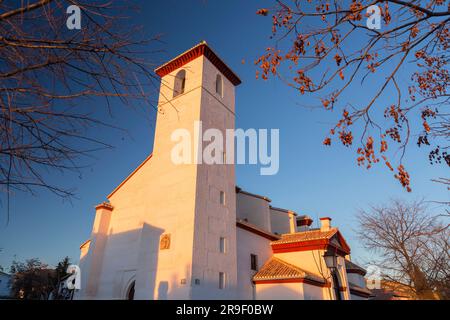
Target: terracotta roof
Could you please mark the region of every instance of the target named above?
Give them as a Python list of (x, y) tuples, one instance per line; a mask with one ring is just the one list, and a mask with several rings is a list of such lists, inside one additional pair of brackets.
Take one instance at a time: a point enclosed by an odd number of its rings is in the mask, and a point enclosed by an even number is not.
[(323, 250), (327, 250), (331, 249), (341, 256), (344, 256), (350, 253), (350, 248), (337, 228), (331, 228), (327, 231), (322, 231), (318, 229), (286, 234), (281, 235), (281, 239), (276, 241), (271, 241), (272, 250), (274, 253), (278, 253), (298, 251)]
[(337, 228), (332, 228), (328, 231), (323, 232), (319, 229), (317, 229), (306, 231), (281, 235), (281, 239), (270, 243), (274, 245), (281, 244), (301, 242), (307, 241), (318, 240), (328, 240), (336, 234), (338, 230)]
[(241, 81), (237, 75), (230, 69), (207, 44), (206, 41), (203, 41), (179, 55), (168, 62), (155, 69), (155, 73), (162, 77), (179, 68), (191, 61), (203, 55), (235, 86), (239, 85)]
[(258, 272), (253, 276), (253, 281), (277, 280), (292, 279), (305, 279), (310, 280), (316, 282), (325, 283), (326, 281), (321, 276), (310, 273), (303, 270), (276, 257), (273, 257), (268, 260)]
[(351, 261), (346, 259), (345, 262), (346, 271), (349, 273), (358, 273), (364, 276), (367, 273), (365, 269), (362, 267), (356, 264)]

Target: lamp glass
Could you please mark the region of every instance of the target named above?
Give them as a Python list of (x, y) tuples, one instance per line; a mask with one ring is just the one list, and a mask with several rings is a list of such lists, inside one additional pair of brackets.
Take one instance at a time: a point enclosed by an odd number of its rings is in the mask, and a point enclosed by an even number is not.
[(331, 269), (335, 269), (337, 266), (337, 259), (336, 255), (327, 251), (328, 252), (325, 252), (324, 256), (323, 256), (325, 260), (326, 266)]

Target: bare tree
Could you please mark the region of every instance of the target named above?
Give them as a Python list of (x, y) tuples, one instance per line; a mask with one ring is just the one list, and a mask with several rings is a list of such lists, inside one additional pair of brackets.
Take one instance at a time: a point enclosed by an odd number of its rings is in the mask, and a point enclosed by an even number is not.
[(444, 299), (450, 299), (450, 234), (449, 225), (444, 223), (441, 217), (427, 214), (423, 201), (408, 203), (398, 200), (393, 200), (389, 205), (374, 207), (367, 211), (362, 210), (358, 216), (359, 225), (358, 235), (365, 247), (379, 257), (373, 262), (382, 268), (384, 278), (391, 282), (404, 286), (408, 286), (418, 299), (431, 299), (437, 296)]
[[(450, 6), (447, 0), (414, 0), (410, 1), (390, 0), (320, 0), (314, 1), (286, 0), (277, 0), (273, 8), (260, 9), (257, 13), (264, 16), (272, 15), (272, 37), (274, 44), (255, 62), (260, 68), (256, 76), (265, 79), (276, 76), (303, 94), (309, 94), (321, 100), (321, 109), (338, 111), (339, 119), (324, 140), (323, 145), (331, 145), (333, 137), (348, 148), (358, 138), (357, 164), (368, 168), (382, 160), (406, 190), (411, 191), (410, 176), (402, 161), (408, 144), (414, 140), (421, 147), (429, 146), (429, 161), (450, 166), (450, 155), (448, 151), (450, 121), (448, 109), (450, 75), (448, 70), (450, 30)], [(368, 96), (366, 101), (358, 101), (358, 105), (352, 105), (343, 99), (344, 94), (355, 90), (364, 91)], [(380, 11), (381, 29), (369, 28), (366, 22), (375, 11), (374, 6)], [(389, 159), (397, 154), (401, 155), (396, 166)], [(397, 146), (390, 155), (388, 145)], [(389, 102), (381, 102), (383, 97), (387, 98)], [(441, 180), (448, 186), (449, 180)]]
[[(148, 39), (127, 15), (131, 13), (133, 1), (81, 0), (0, 1), (0, 182), (1, 192), (6, 192), (8, 196), (15, 190), (33, 193), (37, 188), (44, 188), (64, 198), (74, 196), (74, 191), (49, 182), (45, 175), (49, 172), (80, 169), (79, 156), (109, 145), (85, 134), (90, 127), (107, 125), (105, 118), (99, 118), (95, 115), (100, 108), (105, 108), (111, 114), (111, 104), (114, 98), (123, 105), (134, 106), (142, 102), (149, 107), (149, 94), (157, 80), (151, 71), (154, 66), (150, 63), (153, 51), (149, 50), (150, 44), (158, 41), (157, 37)], [(69, 30), (66, 24), (69, 15), (65, 12), (70, 5), (77, 5), (81, 11), (81, 29)]]

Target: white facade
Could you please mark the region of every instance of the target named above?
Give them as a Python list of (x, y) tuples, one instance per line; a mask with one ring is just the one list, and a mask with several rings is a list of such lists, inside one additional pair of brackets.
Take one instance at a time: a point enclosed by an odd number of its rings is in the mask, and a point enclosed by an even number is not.
[(256, 298), (256, 289), (252, 279), (258, 270), (252, 270), (251, 259), (251, 254), (256, 255), (257, 258), (256, 269), (259, 269), (272, 255), (270, 244), (270, 240), (260, 235), (253, 233), (241, 228), (237, 228), (237, 268), (238, 286), (236, 296), (239, 299), (251, 300)]
[[(91, 237), (81, 247), (80, 266), (82, 273), (82, 288), (76, 298), (85, 299), (258, 299), (264, 298), (326, 299), (334, 296), (324, 293), (328, 280), (319, 281), (279, 282), (254, 281), (254, 276), (264, 269), (265, 263), (276, 256), (306, 271), (305, 277), (319, 277), (310, 254), (294, 252), (274, 253), (272, 244), (284, 237), (279, 235), (296, 233), (296, 214), (292, 211), (270, 206), (270, 199), (241, 190), (235, 186), (235, 165), (197, 163), (175, 164), (171, 158), (175, 142), (171, 140), (174, 130), (183, 129), (193, 137), (198, 137), (194, 124), (201, 120), (203, 132), (209, 128), (219, 129), (225, 137), (225, 129), (235, 129), (235, 87), (241, 81), (204, 42), (155, 70), (161, 77), (161, 84), (153, 153), (107, 197), (108, 201), (97, 206)], [(196, 138), (191, 150), (194, 158), (196, 147)], [(344, 262), (342, 279), (347, 282)], [(347, 288), (345, 299), (350, 298)]]
[(297, 283), (293, 282), (291, 283), (269, 284), (259, 285), (257, 289), (257, 296), (259, 300), (322, 300), (326, 299), (324, 295), (323, 289), (319, 287), (302, 283)]

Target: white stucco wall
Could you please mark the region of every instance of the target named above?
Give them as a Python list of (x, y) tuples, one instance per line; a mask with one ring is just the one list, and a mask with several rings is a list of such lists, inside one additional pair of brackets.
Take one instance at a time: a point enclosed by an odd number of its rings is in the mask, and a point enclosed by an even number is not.
[[(317, 275), (325, 277), (328, 281), (332, 282), (329, 269), (327, 268), (323, 258), (324, 250), (312, 250), (308, 251), (299, 251), (283, 253), (276, 253), (273, 255), (287, 262), (297, 266), (302, 269)], [(340, 286), (341, 287), (346, 289), (341, 292), (341, 297), (346, 300), (350, 299), (349, 285), (345, 268), (345, 262), (343, 257), (338, 257), (338, 266)], [(329, 299), (331, 294), (333, 300), (334, 298), (334, 290), (323, 290), (324, 299)]]
[(329, 296), (329, 292), (328, 294), (329, 289), (325, 287), (321, 287), (312, 285), (306, 283), (302, 283), (303, 287), (304, 296), (304, 300), (323, 300), (325, 296), (326, 297)]
[(255, 299), (255, 289), (252, 280), (253, 276), (257, 271), (251, 270), (251, 261), (250, 254), (256, 254), (258, 258), (258, 271), (273, 254), (270, 246), (270, 240), (246, 230), (237, 227), (237, 252), (238, 284), (237, 299)]
[(269, 206), (269, 201), (254, 196), (239, 192), (237, 195), (237, 217), (242, 220), (246, 219), (250, 223), (264, 230), (271, 232), (271, 222)]
[(320, 300), (324, 299), (325, 290), (329, 289), (316, 286), (301, 282), (295, 282), (293, 283), (272, 283), (264, 284), (260, 283), (256, 285), (256, 298), (259, 300)]
[(279, 258), (287, 262), (298, 266), (302, 269), (306, 271), (310, 272), (314, 274), (321, 275), (321, 274), (326, 275), (327, 271), (326, 265), (323, 261), (323, 250), (312, 250), (310, 251), (299, 251), (283, 253), (275, 253), (274, 256)]
[[(236, 204), (235, 181), (235, 168), (233, 164), (204, 164), (197, 165), (196, 198), (193, 263), (192, 275), (193, 279), (200, 279), (200, 284), (192, 287), (192, 299), (231, 299), (236, 297), (237, 273), (236, 230)], [(203, 75), (200, 117), (204, 131), (211, 129), (219, 129), (225, 138), (227, 129), (234, 129), (235, 125), (234, 118), (234, 85), (222, 74), (223, 88), (223, 96), (215, 92), (215, 83), (217, 74), (220, 74), (216, 67), (207, 59), (203, 59)], [(225, 273), (226, 284), (224, 289), (219, 289), (219, 272)], [(219, 245), (221, 237), (225, 238), (225, 252), (221, 254)], [(225, 192), (225, 204), (220, 203), (220, 191)], [(203, 142), (204, 150), (210, 142)], [(227, 141), (223, 141), (224, 147)]]
[(259, 300), (304, 300), (303, 289), (303, 283), (269, 283), (267, 284), (256, 284), (256, 299)]
[(284, 234), (288, 233), (295, 232), (294, 216), (293, 213), (287, 212), (285, 210), (281, 210), (277, 208), (272, 208), (271, 206), (270, 210), (271, 228), (271, 229), (273, 233), (278, 234)]
[[(224, 298), (234, 297), (236, 288), (236, 215), (234, 166), (218, 165), (174, 164), (171, 158), (171, 152), (176, 142), (171, 141), (171, 135), (175, 129), (187, 129), (194, 138), (194, 121), (202, 120), (204, 129), (211, 127), (222, 129), (234, 128), (234, 86), (224, 77), (224, 97), (214, 96), (217, 69), (202, 55), (182, 67), (186, 72), (185, 92), (174, 98), (172, 90), (177, 69), (162, 78), (153, 154), (152, 158), (142, 165), (137, 172), (116, 191), (108, 197), (113, 208), (108, 227), (103, 233), (106, 239), (101, 254), (92, 255), (99, 247), (95, 240), (98, 236), (95, 222), (89, 252), (84, 259), (85, 269), (91, 270), (92, 262), (97, 261), (98, 276), (88, 284), (98, 289), (90, 296), (85, 294), (81, 298), (104, 299), (122, 299), (126, 297), (127, 285), (136, 280), (135, 299), (161, 299)], [(169, 250), (159, 250), (159, 242), (162, 234), (170, 234), (171, 243)], [(218, 287), (219, 272), (226, 272), (227, 287), (221, 291)], [(219, 240), (221, 236), (227, 238), (227, 254), (219, 254)], [(226, 205), (219, 205), (219, 190), (226, 191)], [(191, 286), (195, 279), (199, 279), (201, 284)]]

